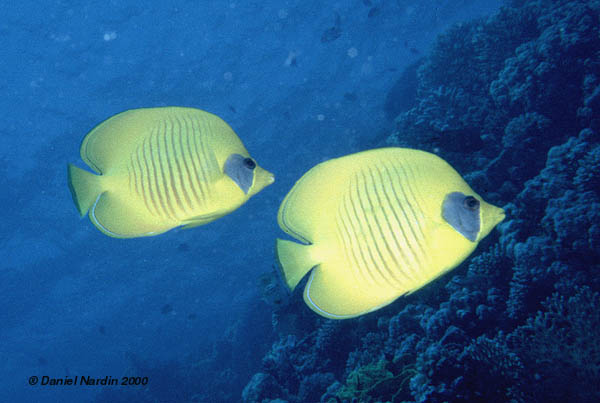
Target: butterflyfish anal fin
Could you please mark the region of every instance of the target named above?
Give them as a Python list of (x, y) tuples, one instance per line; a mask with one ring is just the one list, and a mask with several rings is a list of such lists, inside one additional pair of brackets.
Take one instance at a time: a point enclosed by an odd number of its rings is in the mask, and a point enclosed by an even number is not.
[(118, 196), (107, 191), (99, 195), (97, 199), (89, 211), (89, 216), (91, 221), (100, 231), (109, 236), (116, 238), (128, 238), (155, 235), (165, 232), (174, 227), (172, 223), (163, 218), (151, 215), (144, 210), (133, 204), (120, 199)]
[(182, 222), (181, 229), (186, 229), (195, 227), (206, 224), (215, 220), (227, 214), (227, 212), (215, 212), (210, 214), (201, 215), (187, 219)]
[(376, 288), (364, 289), (353, 284), (352, 276), (342, 272), (336, 267), (329, 266), (325, 263), (318, 266), (312, 271), (304, 289), (304, 301), (314, 312), (331, 319), (346, 319), (362, 315), (380, 308), (392, 302), (400, 296), (395, 289)]

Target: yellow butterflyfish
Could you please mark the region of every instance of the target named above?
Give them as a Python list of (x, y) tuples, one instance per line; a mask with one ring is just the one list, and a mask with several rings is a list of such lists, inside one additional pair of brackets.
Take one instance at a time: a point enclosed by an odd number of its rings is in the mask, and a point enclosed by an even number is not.
[(118, 114), (101, 123), (84, 138), (80, 150), (81, 158), (96, 174), (91, 173), (73, 165), (68, 164), (68, 182), (74, 201), (81, 216), (88, 214), (91, 221), (104, 234), (119, 238), (127, 238), (157, 235), (176, 227), (188, 228), (208, 223), (237, 209), (252, 196), (274, 181), (273, 175), (257, 165), (231, 127), (217, 116), (198, 109), (178, 107), (161, 107), (129, 110)]
[(506, 215), (503, 210), (485, 202), (448, 163), (436, 155), (414, 149), (384, 148), (359, 153), (325, 161), (312, 168), (298, 180), (282, 202), (278, 214), (278, 223), (284, 231), (302, 243), (277, 239), (276, 251), (286, 283), (292, 291), (305, 276), (309, 275), (304, 290), (304, 300), (313, 311), (327, 318), (340, 319), (355, 317), (378, 309), (389, 304), (401, 296), (419, 289), (458, 265), (472, 253), (478, 244)]

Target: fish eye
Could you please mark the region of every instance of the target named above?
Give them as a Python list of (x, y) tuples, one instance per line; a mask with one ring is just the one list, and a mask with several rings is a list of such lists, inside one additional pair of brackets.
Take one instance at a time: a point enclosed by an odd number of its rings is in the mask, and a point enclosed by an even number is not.
[(256, 163), (254, 162), (252, 158), (245, 158), (243, 161), (245, 167), (251, 170), (252, 170), (256, 167)]
[(479, 202), (475, 197), (471, 196), (466, 196), (464, 199), (463, 204), (465, 208), (472, 211), (476, 210), (479, 206)]

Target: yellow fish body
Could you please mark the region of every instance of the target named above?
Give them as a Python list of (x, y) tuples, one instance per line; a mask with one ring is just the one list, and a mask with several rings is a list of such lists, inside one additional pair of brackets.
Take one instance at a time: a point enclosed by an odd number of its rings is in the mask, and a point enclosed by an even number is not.
[(130, 110), (116, 115), (101, 123), (84, 138), (80, 152), (83, 160), (98, 176), (68, 164), (68, 179), (73, 198), (81, 216), (89, 212), (90, 221), (102, 232), (112, 237), (125, 238), (156, 235), (180, 226), (187, 228), (208, 223), (235, 210), (255, 194), (274, 181), (274, 176), (257, 165), (233, 130), (219, 117), (199, 109), (176, 107), (162, 107)]
[(276, 251), (287, 285), (293, 290), (303, 277), (310, 272), (304, 291), (304, 300), (311, 309), (323, 316), (334, 319), (350, 318), (376, 310), (392, 302), (402, 295), (413, 292), (458, 265), (471, 254), (478, 244), (504, 217), (504, 211), (483, 201), (451, 166), (436, 155), (417, 150), (397, 148), (384, 148), (359, 153), (327, 161), (315, 166), (300, 178), (282, 202), (278, 214), (278, 223), (283, 230), (305, 244), (277, 239)]

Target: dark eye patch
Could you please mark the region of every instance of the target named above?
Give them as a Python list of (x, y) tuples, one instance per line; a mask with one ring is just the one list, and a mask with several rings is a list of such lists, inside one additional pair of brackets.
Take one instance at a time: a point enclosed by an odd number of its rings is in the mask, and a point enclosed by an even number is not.
[(463, 201), (464, 206), (469, 210), (473, 211), (477, 209), (479, 206), (479, 202), (475, 197), (471, 196), (466, 196)]
[(470, 241), (475, 242), (480, 232), (480, 214), (479, 216), (480, 202), (475, 197), (465, 195), (460, 192), (452, 192), (447, 195), (442, 206), (442, 216), (453, 228)]
[(243, 161), (245, 167), (246, 167), (251, 170), (253, 170), (256, 166), (256, 164), (252, 158), (245, 158)]
[(224, 164), (224, 173), (232, 179), (244, 193), (248, 194), (249, 190), (253, 183), (254, 177), (254, 169), (256, 168), (256, 164), (253, 159), (237, 154), (231, 154)]

